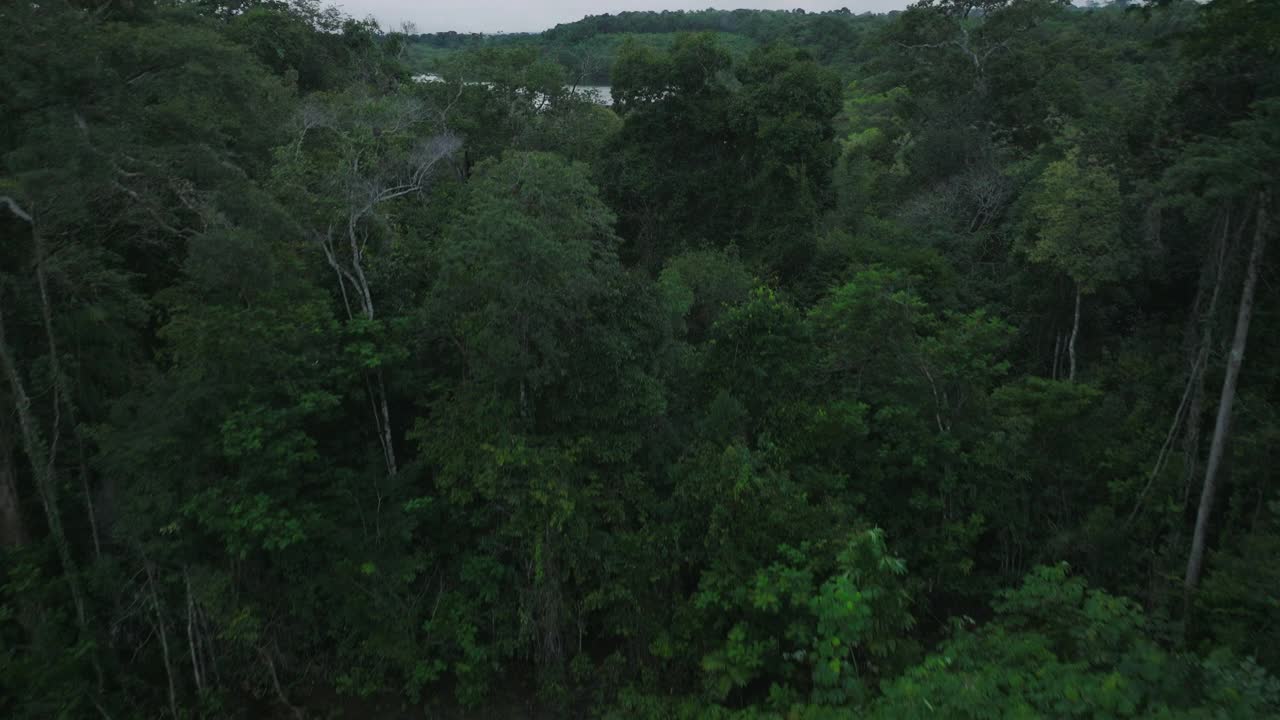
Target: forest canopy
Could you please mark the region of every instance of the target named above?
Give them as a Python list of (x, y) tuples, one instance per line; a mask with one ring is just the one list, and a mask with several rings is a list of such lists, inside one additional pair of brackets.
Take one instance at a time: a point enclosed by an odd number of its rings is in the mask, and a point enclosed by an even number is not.
[(1280, 167), (1280, 4), (1269, 0), (1158, 0), (1077, 7), (1063, 0), (922, 0), (892, 15), (732, 10), (603, 14), (531, 35), (395, 32), (308, 0), (19, 0), (0, 5), (0, 716), (13, 719), (554, 717), (747, 719), (934, 718), (1264, 718), (1280, 716), (1280, 300), (1275, 244)]

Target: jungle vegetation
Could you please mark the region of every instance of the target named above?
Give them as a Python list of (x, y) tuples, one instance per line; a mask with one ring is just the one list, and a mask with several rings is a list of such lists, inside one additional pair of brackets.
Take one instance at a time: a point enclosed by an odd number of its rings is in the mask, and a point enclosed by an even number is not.
[[(1171, 0), (1076, 8), (1061, 0), (923, 0), (894, 15), (725, 11), (600, 15), (534, 35), (498, 38), (388, 31), (307, 0), (10, 0), (0, 5), (0, 716), (21, 720), (60, 718), (600, 717), (605, 718), (1260, 718), (1280, 716), (1280, 294), (1275, 238), (1280, 187), (1280, 2)], [(602, 107), (574, 87), (608, 81), (614, 104)]]

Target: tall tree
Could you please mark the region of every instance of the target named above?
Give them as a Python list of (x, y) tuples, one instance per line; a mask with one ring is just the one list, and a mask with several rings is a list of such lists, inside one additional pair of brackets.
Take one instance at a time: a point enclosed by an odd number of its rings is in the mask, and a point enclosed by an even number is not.
[[(390, 255), (389, 210), (396, 202), (423, 201), (440, 165), (461, 147), (459, 139), (439, 127), (440, 119), (420, 99), (403, 92), (374, 98), (363, 93), (333, 101), (314, 99), (300, 110), (291, 151), (284, 151), (275, 181), (284, 200), (294, 206), (334, 275), (344, 311), (350, 323), (372, 328), (380, 322), (369, 264), (376, 254)], [(367, 382), (374, 430), (380, 444), (388, 476), (397, 475), (396, 435), (382, 361), (371, 362)]]
[(1122, 223), (1122, 199), (1118, 182), (1108, 169), (1092, 161), (1081, 159), (1077, 151), (1070, 151), (1065, 158), (1051, 163), (1041, 175), (1029, 209), (1032, 240), (1022, 249), (1032, 261), (1048, 265), (1070, 278), (1074, 287), (1074, 302), (1071, 329), (1067, 343), (1069, 362), (1068, 379), (1075, 380), (1077, 367), (1077, 343), (1080, 327), (1082, 297), (1110, 284), (1128, 278), (1137, 272), (1138, 253), (1135, 242), (1128, 238)]
[(1278, 183), (1275, 167), (1280, 158), (1276, 149), (1280, 142), (1280, 102), (1274, 98), (1256, 103), (1251, 117), (1233, 124), (1229, 136), (1204, 140), (1191, 146), (1182, 162), (1170, 171), (1172, 181), (1192, 184), (1210, 201), (1227, 201), (1252, 195), (1254, 200), (1253, 238), (1247, 261), (1225, 375), (1218, 405), (1184, 583), (1188, 593), (1197, 587), (1201, 575), (1210, 520), (1217, 490), (1218, 479), (1230, 433), (1232, 412), (1252, 319), (1254, 300), (1267, 242), (1273, 230), (1271, 223), (1271, 201)]

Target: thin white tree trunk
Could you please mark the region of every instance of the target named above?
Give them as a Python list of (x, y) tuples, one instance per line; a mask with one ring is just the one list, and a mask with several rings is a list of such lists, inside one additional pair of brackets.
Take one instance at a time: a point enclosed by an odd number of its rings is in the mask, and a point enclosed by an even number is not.
[(1075, 298), (1074, 316), (1072, 329), (1068, 343), (1069, 365), (1069, 373), (1068, 380), (1074, 382), (1076, 374), (1077, 363), (1076, 358), (1076, 345), (1079, 329), (1081, 306), (1081, 290), (1077, 283)]
[(144, 566), (148, 581), (148, 586), (156, 621), (156, 630), (161, 645), (163, 662), (168, 684), (168, 698), (172, 715), (175, 719), (179, 716), (177, 703), (175, 683), (165, 621), (163, 616), (155, 587), (155, 580), (150, 563), (144, 559)]
[(1215, 497), (1219, 471), (1224, 456), (1239, 375), (1244, 356), (1258, 277), (1267, 239), (1269, 195), (1264, 192), (1259, 201), (1253, 246), (1249, 259), (1230, 353), (1221, 393), (1194, 533), (1184, 584), (1188, 593), (1196, 588), (1201, 575), (1210, 515)]
[[(375, 319), (375, 309), (369, 284), (362, 265), (363, 250), (356, 236), (355, 215), (352, 220), (348, 224), (347, 233), (351, 256), (349, 270), (345, 261), (339, 261), (337, 249), (333, 244), (332, 228), (321, 241), (320, 245), (328, 262), (337, 275), (338, 281), (348, 318), (355, 319), (347, 290), (347, 283), (350, 283), (358, 301), (361, 314), (368, 320)], [(398, 473), (388, 398), (386, 394), (382, 372), (380, 368), (375, 372), (366, 374), (366, 386), (375, 425), (375, 430), (384, 455), (384, 460), (389, 475), (394, 476)]]
[(198, 650), (198, 627), (196, 623), (196, 617), (195, 604), (193, 599), (189, 574), (184, 567), (183, 571), (187, 600), (187, 627), (188, 645), (192, 664), (193, 676), (198, 693), (204, 694), (204, 676)]
[[(374, 375), (377, 390), (372, 399), (375, 405), (375, 420), (389, 475), (395, 476), (398, 471), (393, 440), (389, 405), (381, 370), (379, 368)], [(348, 236), (351, 254), (351, 264), (354, 272), (353, 283), (360, 294), (359, 299), (366, 319), (371, 320), (375, 319), (375, 312), (370, 285), (363, 269), (363, 243), (358, 241), (355, 224), (359, 217), (354, 215), (348, 226)]]

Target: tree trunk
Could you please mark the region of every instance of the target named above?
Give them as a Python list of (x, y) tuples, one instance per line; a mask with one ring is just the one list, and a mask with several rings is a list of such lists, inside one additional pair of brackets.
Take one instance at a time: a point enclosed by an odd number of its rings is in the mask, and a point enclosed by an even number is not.
[(62, 525), (58, 503), (56, 479), (54, 475), (54, 457), (51, 449), (47, 449), (36, 420), (31, 410), (31, 401), (17, 368), (16, 359), (8, 348), (2, 311), (0, 311), (0, 364), (10, 384), (19, 420), (24, 450), (32, 467), (34, 481), (46, 515), (49, 533), (57, 551), (72, 597), (78, 623), (82, 631), (88, 631), (84, 599), (78, 578), (78, 570)]
[(193, 677), (198, 693), (203, 694), (205, 686), (198, 639), (199, 635), (199, 629), (196, 620), (196, 608), (191, 588), (189, 573), (184, 567), (183, 575), (185, 583), (187, 606), (187, 627), (188, 647), (192, 664)]
[(277, 672), (274, 660), (271, 653), (259, 646), (258, 651), (268, 670), (273, 687), (280, 702), (293, 713), (295, 717), (300, 719), (306, 716), (302, 709), (292, 704), (285, 693)]
[(380, 367), (376, 372), (374, 377), (377, 390), (376, 401), (379, 418), (380, 442), (384, 451), (384, 458), (389, 475), (393, 477), (398, 474), (398, 468), (395, 451), (390, 413), (389, 402), (385, 387), (382, 371)]
[(1210, 514), (1212, 510), (1218, 478), (1225, 452), (1236, 388), (1245, 350), (1259, 272), (1266, 244), (1269, 196), (1264, 193), (1259, 200), (1253, 246), (1249, 259), (1230, 353), (1221, 393), (1194, 533), (1184, 584), (1188, 594), (1197, 586), (1201, 574)]
[(1231, 208), (1228, 204), (1217, 223), (1221, 228), (1205, 262), (1206, 272), (1212, 276), (1212, 288), (1207, 310), (1202, 310), (1208, 277), (1202, 277), (1185, 329), (1185, 350), (1191, 361), (1187, 383), (1170, 427), (1147, 482), (1140, 493), (1126, 523), (1126, 527), (1134, 521), (1142, 507), (1142, 503), (1172, 455), (1176, 436), (1185, 421), (1184, 451), (1188, 456), (1188, 466), (1184, 471), (1185, 484), (1183, 505), (1184, 510), (1188, 501), (1191, 466), (1194, 456), (1192, 448), (1198, 443), (1200, 416), (1205, 372), (1212, 347), (1213, 328), (1225, 276), (1226, 250), (1231, 228)]
[(1052, 361), (1051, 379), (1056, 381), (1059, 376), (1060, 359), (1062, 350), (1062, 340), (1061, 331), (1055, 332), (1055, 344), (1053, 352)]
[(1188, 421), (1183, 440), (1184, 465), (1182, 506), (1184, 513), (1189, 506), (1194, 481), (1198, 473), (1203, 408), (1205, 395), (1205, 374), (1214, 343), (1214, 329), (1217, 325), (1217, 307), (1222, 288), (1228, 283), (1228, 257), (1234, 254), (1234, 249), (1248, 224), (1248, 218), (1252, 211), (1252, 202), (1243, 211), (1244, 220), (1232, 231), (1231, 213), (1229, 209), (1224, 222), (1223, 235), (1218, 245), (1214, 259), (1215, 277), (1214, 289), (1207, 313), (1192, 319), (1203, 326), (1200, 348), (1197, 357), (1203, 358), (1198, 375), (1194, 378), (1195, 385), (1188, 414)]
[(156, 621), (156, 632), (159, 639), (162, 651), (162, 658), (168, 684), (168, 698), (172, 715), (175, 719), (179, 717), (177, 702), (175, 681), (168, 640), (166, 626), (155, 587), (155, 579), (150, 563), (144, 558), (144, 567), (148, 581), (148, 586)]
[[(0, 370), (7, 377), (18, 417), (24, 451), (32, 468), (34, 482), (46, 516), (49, 535), (54, 544), (73, 603), (78, 628), (83, 638), (92, 637), (86, 607), (85, 593), (80, 583), (79, 572), (62, 521), (59, 505), (56, 461), (61, 419), (60, 378), (58, 374), (56, 342), (52, 332), (51, 311), (44, 274), (44, 253), (40, 235), (31, 215), (23, 211), (10, 197), (0, 197), (14, 213), (30, 225), (35, 251), (35, 268), (40, 294), (42, 315), (50, 356), (50, 367), (53, 378), (53, 407), (49, 438), (46, 442), (31, 407), (31, 400), (19, 371), (16, 357), (10, 350), (6, 338), (2, 303), (0, 303)], [(96, 674), (99, 693), (104, 686), (104, 675), (96, 654), (90, 653), (90, 659)]]
[[(390, 476), (396, 476), (398, 471), (394, 447), (390, 414), (389, 401), (386, 395), (382, 372), (380, 367), (375, 374), (377, 392), (373, 399), (376, 406), (375, 413), (375, 421), (384, 453), (384, 459)], [(351, 249), (356, 288), (360, 293), (360, 302), (366, 319), (372, 321), (375, 317), (375, 313), (371, 290), (361, 262), (363, 253), (352, 225), (348, 233)]]
[(77, 418), (76, 407), (62, 372), (55, 339), (52, 316), (52, 310), (49, 298), (45, 272), (46, 252), (41, 239), (38, 235), (34, 237), (37, 256), (36, 272), (42, 304), (42, 313), (50, 354), (50, 365), (54, 389), (55, 401), (60, 400), (67, 413), (67, 420), (74, 433), (77, 445), (79, 476), (96, 559), (101, 560), (101, 545), (97, 514), (94, 503), (85, 448), (84, 435)]
[(12, 429), (8, 412), (0, 412), (0, 547), (11, 547), (24, 545), (26, 541), (25, 525), (22, 518), (16, 484), (16, 471), (13, 464)]
[(1073, 325), (1068, 344), (1069, 364), (1069, 373), (1068, 380), (1074, 382), (1076, 374), (1077, 363), (1076, 360), (1076, 343), (1079, 329), (1081, 305), (1081, 291), (1078, 283), (1076, 287)]
[(206, 677), (208, 677), (208, 669), (212, 670), (213, 686), (221, 685), (221, 680), (217, 660), (217, 649), (214, 645), (214, 634), (206, 614), (198, 604), (196, 608), (198, 626), (202, 629), (201, 638), (201, 648), (204, 653), (204, 666), (206, 670)]
[[(345, 261), (340, 261), (337, 250), (333, 243), (332, 230), (324, 236), (320, 244), (328, 262), (337, 275), (343, 301), (349, 319), (354, 319), (354, 313), (347, 290), (347, 283), (350, 283), (360, 307), (360, 312), (368, 320), (375, 319), (375, 310), (370, 287), (361, 262), (363, 251), (356, 235), (355, 220), (348, 222), (347, 234), (351, 256), (351, 268), (347, 269)], [(382, 372), (380, 367), (376, 372), (366, 374), (366, 386), (374, 420), (376, 434), (383, 451), (385, 465), (390, 476), (397, 476), (398, 470), (395, 452), (389, 404)]]
[(96, 560), (101, 560), (102, 554), (100, 536), (98, 527), (97, 514), (93, 499), (89, 475), (87, 460), (84, 449), (84, 443), (80, 428), (76, 427), (78, 455), (79, 475), (86, 512), (89, 522)]

